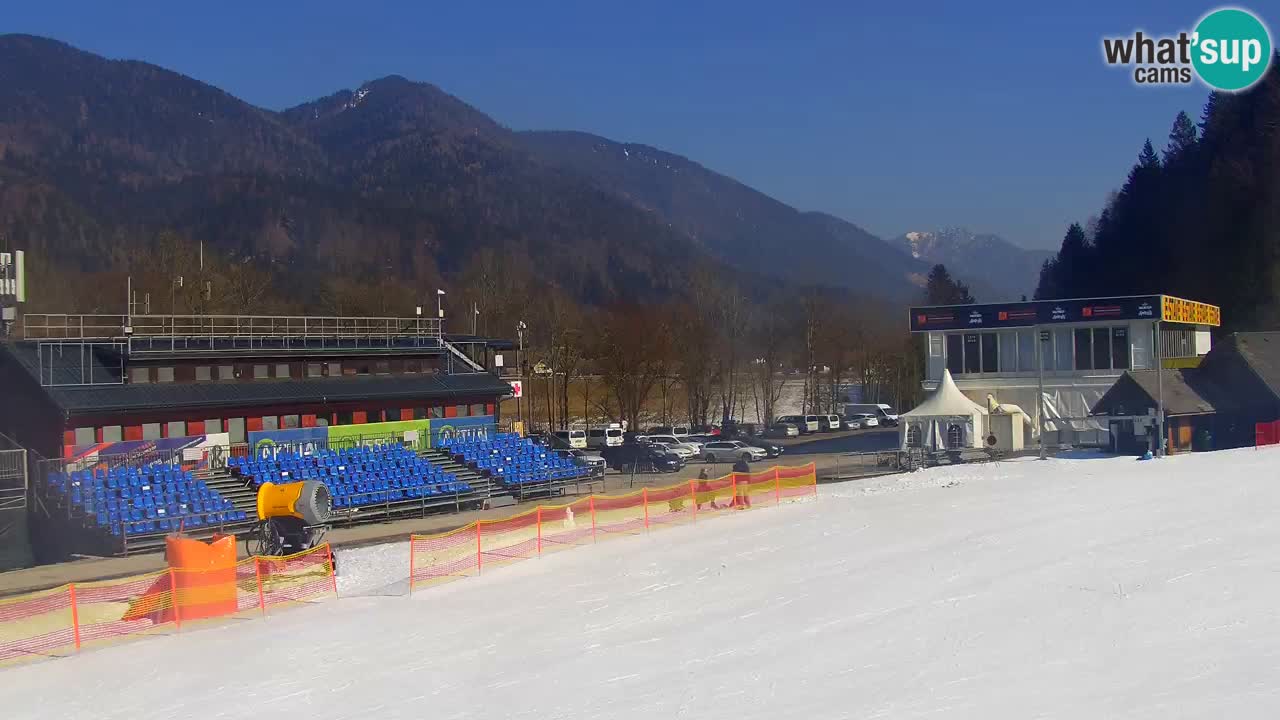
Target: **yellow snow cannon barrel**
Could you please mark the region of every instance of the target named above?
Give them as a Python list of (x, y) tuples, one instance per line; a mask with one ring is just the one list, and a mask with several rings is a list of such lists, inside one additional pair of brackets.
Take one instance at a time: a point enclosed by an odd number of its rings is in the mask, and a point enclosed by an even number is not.
[(307, 525), (320, 525), (327, 521), (332, 514), (332, 498), (325, 484), (315, 481), (304, 481), (278, 484), (268, 482), (262, 484), (258, 490), (257, 501), (258, 519), (262, 521), (277, 517), (293, 517), (301, 520)]

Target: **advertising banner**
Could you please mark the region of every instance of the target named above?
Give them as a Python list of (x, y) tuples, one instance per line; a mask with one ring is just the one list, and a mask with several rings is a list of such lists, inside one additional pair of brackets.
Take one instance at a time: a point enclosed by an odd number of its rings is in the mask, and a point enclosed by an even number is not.
[(1078, 322), (1092, 322), (1159, 319), (1161, 307), (1160, 296), (1139, 296), (1135, 297), (1102, 298), (931, 307), (912, 307), (909, 326), (912, 332), (947, 330), (1022, 327)]
[(260, 431), (252, 431), (248, 433), (248, 441), (254, 455), (260, 458), (273, 458), (280, 452), (293, 452), (305, 455), (310, 455), (328, 446), (328, 428), (321, 427)]
[(83, 469), (101, 463), (112, 465), (139, 465), (156, 462), (180, 463), (185, 469), (219, 469), (225, 467), (230, 443), (228, 433), (211, 434), (135, 441), (104, 442), (69, 447), (66, 457), (69, 469)]
[(1162, 296), (1161, 319), (1166, 322), (1207, 325), (1216, 327), (1221, 325), (1220, 311), (1219, 307), (1205, 303), (1169, 296)]
[(439, 447), (446, 442), (457, 440), (490, 440), (496, 435), (496, 424), (493, 416), (474, 416), (467, 417), (435, 419), (431, 421), (431, 442), (433, 447)]
[(432, 424), (440, 420), (421, 419), (423, 420), (396, 421), (327, 427), (329, 445), (345, 447), (357, 444), (376, 444), (391, 441), (411, 445), (416, 451), (430, 447), (430, 441)]

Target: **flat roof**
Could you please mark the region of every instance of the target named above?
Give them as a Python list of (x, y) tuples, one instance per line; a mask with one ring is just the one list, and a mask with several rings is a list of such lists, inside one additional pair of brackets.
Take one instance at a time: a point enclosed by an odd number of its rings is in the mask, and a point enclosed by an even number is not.
[(1090, 298), (1058, 299), (1018, 302), (936, 306), (914, 306), (910, 308), (909, 323), (911, 332), (1023, 327), (1084, 322), (1102, 323), (1120, 320), (1158, 320), (1166, 322), (1212, 326), (1220, 326), (1220, 310), (1217, 306), (1167, 295), (1139, 295)]
[[(42, 385), (39, 380), (42, 374), (34, 342), (11, 343), (0, 343), (0, 361), (0, 375), (5, 383), (31, 382), (61, 411), (78, 415), (169, 408), (186, 409), (365, 400), (384, 400), (480, 397), (494, 397), (510, 393), (510, 384), (489, 372), (442, 374), (361, 375), (326, 378), (259, 380), (241, 382), (207, 381), (188, 383), (126, 383), (83, 385), (64, 384)], [(58, 383), (75, 383), (80, 373), (79, 367), (44, 368)], [(95, 364), (97, 377), (105, 377), (110, 371), (95, 358), (87, 358)]]

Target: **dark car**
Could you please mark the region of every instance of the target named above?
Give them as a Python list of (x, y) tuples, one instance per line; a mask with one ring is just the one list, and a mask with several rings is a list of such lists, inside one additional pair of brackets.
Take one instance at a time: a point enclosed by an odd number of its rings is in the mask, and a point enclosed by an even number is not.
[(600, 453), (609, 467), (624, 472), (643, 472), (647, 471), (658, 472), (676, 472), (684, 466), (684, 462), (679, 456), (656, 444), (636, 442), (613, 447), (606, 448)]

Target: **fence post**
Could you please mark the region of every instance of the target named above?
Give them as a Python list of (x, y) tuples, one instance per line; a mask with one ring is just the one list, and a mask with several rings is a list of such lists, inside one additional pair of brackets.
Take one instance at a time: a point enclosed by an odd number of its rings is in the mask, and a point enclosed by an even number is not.
[(477, 560), (477, 571), (479, 575), (482, 571), (482, 561), (481, 538), (481, 521), (476, 521), (476, 538)]
[(590, 495), (589, 500), (592, 528), (592, 538), (594, 544), (596, 541), (596, 515), (594, 499), (595, 495)]
[(774, 468), (775, 490), (775, 505), (780, 504), (780, 472), (779, 467), (775, 465)]
[(536, 509), (537, 537), (537, 553), (540, 557), (542, 550), (542, 507), (540, 504)]
[(649, 526), (649, 510), (647, 498), (647, 487), (642, 488), (642, 501), (644, 509), (644, 526), (647, 533)]
[(696, 519), (698, 506), (696, 490), (696, 483), (693, 479), (689, 481), (692, 513), (692, 520), (696, 525)]
[(176, 571), (171, 567), (169, 571), (171, 598), (171, 603), (173, 610), (175, 623), (178, 630), (181, 630), (181, 617), (179, 596), (178, 587), (176, 581)]
[(414, 537), (411, 533), (410, 538), (410, 563), (409, 586), (409, 594), (411, 597), (414, 584), (415, 570), (415, 562)]
[(737, 473), (731, 471), (730, 475), (731, 481), (731, 499), (729, 507), (733, 508), (738, 506), (738, 498), (736, 488), (736, 480)]
[(331, 544), (326, 542), (327, 561), (331, 582), (332, 589), (336, 599), (338, 596), (338, 588), (336, 580), (336, 566), (334, 563), (334, 558)]
[(75, 588), (75, 583), (70, 583), (68, 588), (75, 649), (78, 651), (81, 649), (81, 639), (78, 618), (78, 609)]
[(260, 567), (261, 561), (260, 557), (254, 556), (255, 575), (257, 586), (260, 610), (263, 617), (266, 615), (264, 593)]
[(816, 462), (810, 462), (810, 469), (813, 475), (812, 494), (816, 496), (818, 493), (818, 488), (816, 472)]

